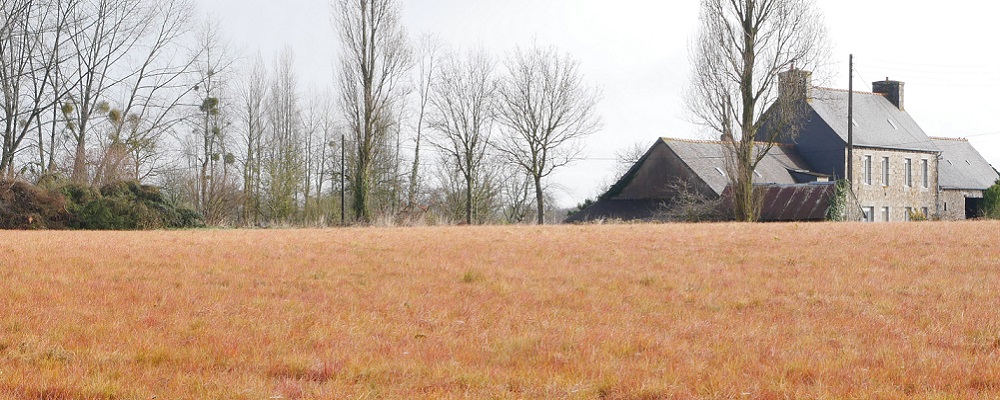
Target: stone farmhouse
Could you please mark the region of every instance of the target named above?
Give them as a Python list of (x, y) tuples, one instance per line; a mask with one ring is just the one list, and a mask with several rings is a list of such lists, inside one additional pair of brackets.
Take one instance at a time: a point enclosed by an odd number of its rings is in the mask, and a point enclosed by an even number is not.
[[(873, 83), (873, 93), (853, 92), (853, 180), (845, 200), (848, 219), (872, 221), (906, 221), (916, 218), (964, 219), (978, 216), (984, 191), (1000, 179), (996, 170), (964, 139), (933, 138), (927, 135), (906, 111), (904, 105), (904, 82), (887, 80)], [(808, 71), (792, 70), (781, 75), (781, 96), (801, 96), (806, 107), (803, 120), (796, 133), (775, 144), (755, 171), (755, 183), (762, 192), (763, 202), (761, 219), (766, 221), (819, 220), (826, 218), (836, 191), (832, 182), (848, 176), (848, 91), (814, 87)], [(726, 151), (723, 142), (682, 140), (664, 138), (657, 141), (644, 156), (614, 185), (594, 203), (570, 218), (568, 223), (599, 219), (656, 220), (663, 210), (676, 200), (680, 190), (690, 190), (708, 199), (724, 197), (729, 180), (725, 173)]]

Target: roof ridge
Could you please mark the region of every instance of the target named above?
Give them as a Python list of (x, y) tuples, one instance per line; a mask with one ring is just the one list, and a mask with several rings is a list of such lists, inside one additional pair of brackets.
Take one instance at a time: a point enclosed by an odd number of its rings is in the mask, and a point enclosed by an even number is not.
[(966, 138), (959, 137), (957, 138), (945, 137), (927, 136), (932, 140), (945, 140), (954, 141), (967, 142), (970, 141)]
[[(845, 89), (834, 88), (824, 87), (817, 86), (816, 89), (826, 90), (840, 92), (845, 92), (843, 93), (851, 92), (851, 90)], [(853, 93), (858, 94), (877, 95), (882, 96), (886, 96), (884, 94), (864, 91), (853, 90)]]
[[(667, 141), (684, 142), (689, 143), (712, 144), (717, 144), (721, 145), (726, 144), (726, 142), (718, 140), (695, 139), (677, 138), (665, 137), (661, 137), (661, 140)], [(794, 144), (774, 142), (773, 146), (787, 147), (792, 148), (796, 146)], [(764, 142), (754, 141), (757, 143), (763, 144)]]

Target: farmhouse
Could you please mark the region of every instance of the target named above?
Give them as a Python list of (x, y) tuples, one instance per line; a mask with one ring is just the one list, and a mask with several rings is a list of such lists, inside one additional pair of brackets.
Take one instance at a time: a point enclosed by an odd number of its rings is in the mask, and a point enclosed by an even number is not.
[[(785, 136), (774, 145), (755, 171), (755, 182), (761, 191), (763, 204), (762, 221), (825, 219), (836, 191), (831, 181), (847, 177), (848, 164), (853, 166), (853, 178), (844, 202), (848, 218), (870, 221), (906, 221), (916, 218), (964, 219), (977, 216), (984, 191), (997, 181), (998, 174), (965, 139), (930, 138), (904, 109), (904, 82), (888, 80), (873, 83), (873, 92), (853, 92), (853, 152), (848, 151), (848, 91), (813, 87), (809, 71), (791, 70), (780, 76), (780, 96), (799, 96), (806, 107), (802, 121), (794, 134)], [(568, 220), (574, 222), (598, 219), (656, 220), (663, 210), (676, 205), (681, 194), (693, 193), (710, 200), (723, 197), (730, 179), (726, 175), (726, 150), (723, 142), (664, 139), (659, 140), (623, 177), (595, 202)], [(759, 137), (770, 137), (764, 127)], [(853, 154), (853, 163), (848, 163), (849, 152)]]

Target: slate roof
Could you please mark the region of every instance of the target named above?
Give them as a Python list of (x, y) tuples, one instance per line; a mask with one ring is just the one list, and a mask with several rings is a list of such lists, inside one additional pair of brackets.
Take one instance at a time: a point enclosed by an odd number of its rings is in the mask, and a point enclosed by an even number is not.
[(939, 164), (939, 184), (944, 189), (984, 190), (995, 184), (1000, 176), (997, 172), (966, 139), (939, 138), (931, 137), (932, 141), (942, 152)]
[[(855, 146), (933, 152), (938, 150), (925, 133), (907, 112), (901, 110), (880, 94), (861, 92), (854, 92), (854, 108), (853, 119), (856, 123), (854, 129), (854, 142)], [(848, 91), (823, 88), (815, 88), (809, 103), (820, 118), (837, 133), (846, 144), (848, 139), (847, 117), (848, 113)]]
[[(722, 194), (729, 182), (725, 166), (726, 149), (723, 142), (662, 138), (661, 140), (666, 144), (718, 195)], [(794, 147), (785, 145), (775, 145), (756, 167), (755, 182), (764, 183), (792, 184), (799, 183), (792, 171), (804, 171), (808, 169), (807, 165), (795, 151)]]

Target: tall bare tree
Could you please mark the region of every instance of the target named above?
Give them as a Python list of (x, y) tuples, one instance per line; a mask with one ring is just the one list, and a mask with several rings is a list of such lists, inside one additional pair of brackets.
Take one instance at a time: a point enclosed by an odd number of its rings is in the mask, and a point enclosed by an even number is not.
[[(122, 105), (117, 114), (117, 121), (112, 121), (111, 143), (121, 148), (127, 153), (131, 166), (123, 178), (141, 180), (157, 173), (165, 154), (159, 147), (165, 134), (172, 131), (184, 121), (183, 103), (195, 87), (203, 83), (204, 78), (197, 73), (196, 65), (198, 54), (183, 54), (182, 49), (188, 45), (194, 22), (194, 5), (188, 0), (163, 0), (150, 5), (151, 21), (141, 40), (128, 55), (136, 64), (129, 65), (123, 80), (124, 90), (118, 101)], [(217, 35), (218, 27), (209, 23), (206, 34)]]
[(195, 63), (196, 82), (193, 86), (197, 107), (190, 120), (190, 134), (184, 145), (190, 168), (194, 175), (192, 197), (194, 205), (208, 223), (218, 224), (236, 216), (234, 212), (238, 198), (237, 187), (237, 173), (235, 161), (235, 135), (231, 134), (232, 117), (235, 111), (230, 100), (228, 83), (234, 61), (217, 23), (206, 23), (198, 34), (197, 57)]
[(601, 122), (595, 111), (599, 96), (598, 90), (586, 87), (579, 69), (579, 62), (567, 55), (561, 57), (554, 48), (544, 48), (536, 45), (529, 49), (518, 48), (507, 62), (508, 74), (499, 87), (498, 120), (505, 129), (506, 135), (497, 147), (513, 163), (519, 166), (533, 179), (538, 224), (544, 224), (545, 202), (543, 179), (549, 176), (553, 171), (578, 159), (581, 154), (580, 140), (599, 129)]
[(96, 0), (81, 3), (75, 8), (70, 32), (72, 57), (63, 69), (64, 83), (70, 87), (70, 93), (63, 109), (74, 146), (72, 177), (74, 181), (83, 182), (90, 178), (87, 166), (87, 152), (93, 123), (106, 114), (109, 108), (107, 98), (112, 90), (125, 80), (118, 69), (124, 67), (130, 53), (153, 23), (154, 13), (142, 0)]
[[(728, 150), (727, 170), (734, 197), (734, 215), (740, 221), (756, 221), (759, 215), (760, 205), (753, 191), (754, 170), (780, 136), (793, 133), (802, 116), (799, 99), (793, 96), (779, 96), (779, 73), (795, 68), (813, 69), (823, 65), (828, 54), (826, 32), (813, 0), (701, 0), (700, 30), (692, 44), (693, 75), (687, 104), (696, 121), (715, 132), (723, 141)], [(766, 138), (757, 135), (766, 123), (768, 127)], [(766, 111), (773, 106), (778, 107), (772, 112)]]
[(433, 92), (430, 100), (432, 111), (429, 125), (438, 133), (431, 142), (443, 155), (447, 164), (454, 168), (460, 175), (465, 187), (465, 223), (473, 224), (474, 190), (479, 180), (484, 177), (483, 168), (491, 142), (495, 113), (497, 82), (494, 76), (495, 63), (485, 51), (480, 49), (464, 55), (452, 54), (447, 58), (435, 81)]
[(297, 196), (301, 188), (305, 157), (302, 153), (305, 136), (303, 132), (303, 118), (302, 111), (299, 107), (300, 97), (297, 77), (294, 72), (294, 54), (290, 48), (286, 48), (277, 56), (267, 106), (268, 127), (267, 148), (264, 163), (264, 168), (266, 175), (266, 211), (273, 222), (290, 223), (298, 211)]
[(254, 226), (261, 225), (262, 209), (262, 179), (264, 144), (266, 125), (265, 108), (266, 100), (269, 96), (267, 71), (262, 58), (258, 55), (241, 84), (239, 90), (241, 127), (243, 152), (242, 157), (243, 187), (244, 196), (242, 218), (244, 224)]
[(355, 217), (361, 222), (368, 223), (372, 221), (371, 194), (378, 160), (382, 152), (387, 150), (394, 125), (399, 123), (397, 103), (402, 99), (401, 83), (411, 64), (411, 54), (400, 18), (400, 8), (396, 0), (338, 0), (334, 6), (343, 50), (340, 69), (340, 101), (354, 148), (351, 182)]
[(59, 68), (69, 36), (66, 31), (76, 0), (57, 0), (47, 1), (25, 0), (0, 0), (4, 15), (0, 21), (0, 93), (0, 126), (2, 137), (2, 146), (0, 150), (0, 174), (9, 177), (15, 174), (15, 158), (21, 150), (28, 133), (36, 130), (38, 134), (38, 171), (43, 174), (46, 167), (46, 151), (53, 148), (45, 146), (42, 117), (57, 109), (56, 105), (61, 101), (66, 92), (58, 84)]
[(431, 35), (426, 35), (421, 37), (418, 47), (415, 84), (418, 101), (417, 119), (415, 127), (414, 150), (414, 156), (408, 184), (407, 206), (413, 211), (421, 185), (419, 169), (421, 161), (421, 148), (426, 115), (430, 101), (434, 76), (437, 71), (442, 46), (442, 42), (438, 37)]

